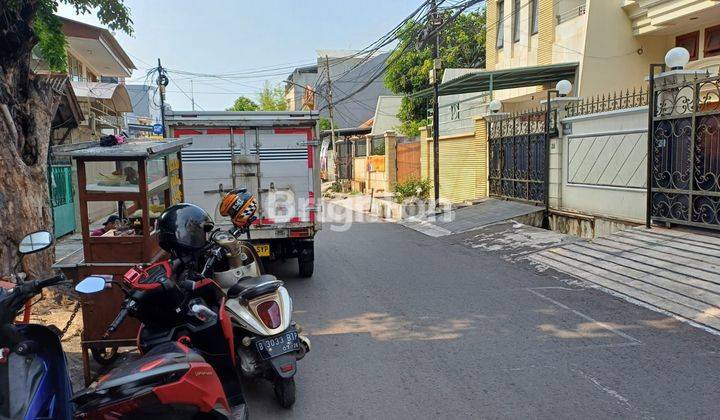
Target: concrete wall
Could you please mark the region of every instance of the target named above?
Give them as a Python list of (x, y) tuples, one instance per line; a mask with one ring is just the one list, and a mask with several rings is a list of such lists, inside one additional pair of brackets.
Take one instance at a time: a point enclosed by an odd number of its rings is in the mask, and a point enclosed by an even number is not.
[[(383, 136), (376, 136), (370, 135), (366, 136), (367, 148), (365, 157), (353, 157), (353, 174), (352, 189), (364, 193), (390, 193), (394, 191), (397, 180), (397, 153), (396, 149), (397, 137), (395, 131), (387, 131)], [(372, 138), (379, 139), (383, 139), (385, 147), (385, 155), (371, 155), (372, 143)], [(382, 158), (383, 162), (382, 168), (372, 168), (369, 162), (371, 157), (376, 160)]]
[(644, 221), (646, 208), (647, 134), (647, 106), (621, 110), (562, 119), (562, 123), (571, 125), (572, 134), (551, 141), (551, 182), (550, 189), (551, 207), (565, 211), (618, 219), (640, 223)]

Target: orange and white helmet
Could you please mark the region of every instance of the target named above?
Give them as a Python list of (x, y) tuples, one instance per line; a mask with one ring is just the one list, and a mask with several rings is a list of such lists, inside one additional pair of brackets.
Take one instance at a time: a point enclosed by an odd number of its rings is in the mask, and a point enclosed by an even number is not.
[(248, 193), (246, 189), (239, 189), (230, 192), (223, 198), (219, 210), (221, 215), (230, 218), (234, 226), (241, 228), (245, 228), (255, 220), (254, 216), (257, 210), (257, 203), (255, 197)]

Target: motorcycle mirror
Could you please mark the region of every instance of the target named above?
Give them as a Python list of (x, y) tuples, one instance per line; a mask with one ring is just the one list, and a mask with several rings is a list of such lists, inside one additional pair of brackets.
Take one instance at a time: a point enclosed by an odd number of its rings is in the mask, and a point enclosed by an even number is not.
[(19, 245), (18, 252), (22, 255), (26, 255), (38, 252), (48, 248), (53, 244), (53, 237), (51, 233), (47, 231), (37, 231), (26, 236), (22, 239)]
[(76, 285), (75, 289), (78, 293), (85, 294), (92, 294), (100, 292), (104, 290), (106, 286), (106, 281), (103, 277), (95, 276), (89, 276)]

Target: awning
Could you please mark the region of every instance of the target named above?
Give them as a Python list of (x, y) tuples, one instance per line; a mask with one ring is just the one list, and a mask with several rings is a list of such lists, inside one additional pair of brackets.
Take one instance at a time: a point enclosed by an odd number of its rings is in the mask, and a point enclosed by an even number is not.
[[(456, 78), (440, 85), (440, 96), (461, 94), (535, 86), (556, 82), (563, 79), (573, 80), (579, 63), (561, 63), (542, 66), (533, 66), (472, 73)], [(414, 98), (429, 96), (433, 93), (433, 88), (428, 88), (408, 96)]]
[(106, 107), (118, 113), (127, 112), (132, 112), (132, 103), (128, 92), (124, 84), (95, 82), (88, 82), (72, 81), (71, 83), (76, 96), (81, 99), (89, 99), (96, 100), (103, 103)]
[(53, 118), (52, 125), (52, 129), (61, 128), (75, 128), (84, 120), (84, 116), (72, 87), (70, 80), (66, 74), (38, 74), (37, 77), (49, 84), (51, 87), (61, 98), (56, 113)]
[[(371, 131), (371, 127), (353, 127), (349, 128), (334, 129), (336, 136), (344, 136), (342, 137), (365, 135), (370, 134)], [(321, 133), (321, 138), (331, 136), (333, 130), (323, 130)]]

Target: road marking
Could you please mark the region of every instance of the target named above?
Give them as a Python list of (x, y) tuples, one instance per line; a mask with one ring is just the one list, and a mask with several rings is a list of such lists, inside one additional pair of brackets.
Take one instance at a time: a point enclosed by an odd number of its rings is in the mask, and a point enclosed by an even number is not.
[(609, 395), (625, 406), (629, 409), (633, 409), (629, 402), (629, 400), (618, 392), (608, 387), (603, 385), (597, 378), (582, 370), (577, 368), (573, 368), (572, 371), (576, 372), (592, 383), (595, 387)]
[(531, 288), (526, 288), (527, 291), (561, 308), (569, 311), (580, 317), (605, 329), (623, 338), (635, 343), (641, 343), (641, 341), (607, 324), (597, 320), (581, 312), (571, 308), (566, 305), (551, 298)]

